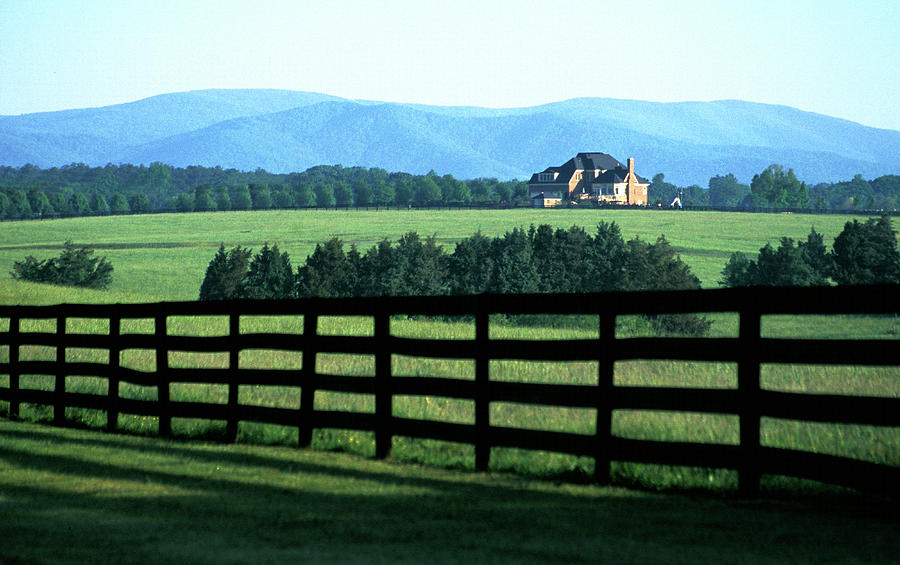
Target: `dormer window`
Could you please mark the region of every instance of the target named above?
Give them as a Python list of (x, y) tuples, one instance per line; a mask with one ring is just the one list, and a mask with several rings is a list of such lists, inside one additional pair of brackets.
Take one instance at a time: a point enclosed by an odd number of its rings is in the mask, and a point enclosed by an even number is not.
[(539, 173), (539, 181), (544, 182), (550, 182), (554, 180), (554, 174), (552, 173)]

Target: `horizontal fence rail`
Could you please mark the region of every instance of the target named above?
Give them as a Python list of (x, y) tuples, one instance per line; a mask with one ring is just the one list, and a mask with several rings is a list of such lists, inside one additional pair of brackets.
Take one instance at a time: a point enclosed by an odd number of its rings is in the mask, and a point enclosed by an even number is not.
[[(8, 416), (18, 418), (21, 403), (52, 406), (54, 423), (64, 425), (66, 407), (106, 411), (108, 429), (115, 430), (120, 413), (157, 418), (161, 436), (170, 436), (173, 417), (225, 421), (227, 439), (236, 440), (239, 422), (258, 422), (297, 427), (300, 446), (309, 446), (314, 429), (334, 428), (375, 432), (376, 457), (388, 457), (394, 437), (426, 438), (474, 445), (476, 469), (488, 469), (492, 447), (509, 447), (565, 453), (594, 458), (596, 480), (609, 483), (611, 462), (631, 462), (738, 470), (740, 490), (756, 493), (763, 473), (795, 476), (864, 489), (900, 493), (900, 468), (830, 455), (760, 445), (761, 418), (891, 427), (900, 428), (900, 398), (785, 392), (762, 389), (760, 382), (761, 364), (863, 365), (900, 367), (900, 340), (838, 340), (762, 338), (761, 316), (824, 314), (900, 315), (900, 286), (809, 288), (752, 288), (665, 292), (365, 298), (40, 306), (0, 306), (0, 374), (6, 376), (8, 386), (0, 386), (0, 401), (8, 403)], [(615, 410), (679, 411), (733, 415), (739, 419), (740, 441), (737, 445), (638, 440), (614, 436), (610, 427)], [(635, 358), (727, 362), (737, 364), (737, 389), (615, 386), (614, 363)], [(739, 336), (731, 338), (616, 337), (615, 330), (618, 315), (735, 312), (739, 318)], [(597, 339), (566, 340), (519, 340), (490, 338), (490, 315), (552, 314), (597, 316)], [(497, 402), (597, 410), (596, 433), (584, 434), (505, 427), (490, 424), (490, 405)], [(490, 362), (497, 360), (597, 362), (597, 384), (554, 384), (498, 381), (491, 378)], [(433, 396), (473, 401), (474, 424), (397, 417), (393, 415), (395, 396)], [(463, 317), (474, 322), (475, 339), (418, 339), (391, 335), (391, 318), (395, 316)], [(474, 380), (392, 374), (394, 355), (474, 361)], [(239, 387), (258, 385), (300, 388), (300, 405), (288, 409), (240, 403)], [(335, 353), (373, 356), (374, 376), (329, 375), (316, 370), (316, 356)], [(302, 353), (301, 369), (269, 369), (240, 367), (240, 352), (259, 349)], [(228, 335), (208, 337), (178, 335), (169, 329), (171, 317), (212, 316), (227, 318)], [(317, 391), (373, 395), (374, 413), (315, 409)], [(321, 335), (318, 323), (325, 316), (363, 316), (373, 320), (372, 336)], [(241, 316), (303, 316), (296, 333), (241, 333)], [(183, 383), (228, 385), (225, 403), (172, 401), (171, 385)], [(228, 360), (225, 368), (172, 367), (171, 352), (225, 354)], [(67, 379), (80, 377), (106, 378), (109, 390), (103, 395), (66, 390)], [(129, 350), (147, 350), (156, 363), (153, 371), (121, 367), (120, 353)], [(75, 348), (108, 351), (108, 362), (69, 362), (66, 351)], [(67, 321), (81, 318), (101, 320), (107, 333), (74, 333), (67, 331)], [(157, 390), (154, 401), (120, 397), (122, 382)], [(20, 387), (21, 376), (45, 375), (53, 379), (53, 391)], [(55, 361), (22, 360), (22, 350), (33, 346), (55, 349)], [(152, 320), (151, 333), (123, 333), (122, 320)], [(23, 331), (22, 320), (46, 320), (44, 331)]]

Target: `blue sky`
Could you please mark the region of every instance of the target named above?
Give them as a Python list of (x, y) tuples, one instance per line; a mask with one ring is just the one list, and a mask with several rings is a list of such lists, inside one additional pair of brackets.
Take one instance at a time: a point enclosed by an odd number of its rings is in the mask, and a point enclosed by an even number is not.
[(884, 128), (900, 129), (900, 0), (814, 1), (643, 0), (595, 2), (455, 0), (448, 2), (412, 1), (179, 1), (1, 0), (0, 5), (0, 115), (124, 103), (162, 93), (209, 88), (277, 88), (322, 92), (349, 98), (446, 105), (526, 106), (584, 96), (666, 101), (738, 99), (791, 106)]

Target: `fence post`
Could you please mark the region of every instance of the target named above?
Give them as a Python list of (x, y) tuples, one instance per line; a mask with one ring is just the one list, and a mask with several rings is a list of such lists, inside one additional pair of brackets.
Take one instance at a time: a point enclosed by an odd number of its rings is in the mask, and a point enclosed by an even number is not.
[(314, 417), (314, 403), (317, 386), (316, 360), (317, 354), (317, 328), (318, 314), (307, 311), (304, 315), (304, 324), (303, 337), (305, 345), (303, 351), (301, 376), (302, 374), (298, 438), (298, 445), (303, 448), (310, 447), (313, 429), (315, 424)]
[(375, 362), (375, 413), (376, 421), (375, 438), (376, 458), (383, 459), (389, 456), (392, 446), (392, 408), (393, 392), (391, 367), (392, 355), (390, 348), (390, 317), (388, 313), (383, 312), (375, 315), (374, 320), (374, 332), (376, 345)]
[(752, 496), (758, 493), (761, 473), (759, 461), (760, 443), (760, 365), (758, 352), (761, 338), (761, 313), (754, 309), (745, 309), (740, 312), (739, 339), (741, 350), (738, 363), (738, 387), (741, 406), (739, 415), (740, 441), (739, 489), (742, 494)]
[(110, 338), (109, 355), (109, 359), (110, 373), (108, 379), (108, 396), (107, 419), (107, 427), (108, 431), (113, 432), (117, 429), (118, 412), (120, 355), (121, 349), (120, 341), (121, 327), (121, 319), (117, 316), (111, 316), (109, 322), (109, 334)]
[(475, 468), (479, 471), (488, 471), (491, 447), (490, 412), (490, 374), (489, 329), (489, 313), (485, 307), (486, 301), (478, 300), (475, 318), (475, 432), (476, 437), (475, 452)]
[(66, 317), (61, 314), (57, 317), (56, 334), (56, 373), (55, 377), (53, 419), (54, 425), (59, 426), (63, 426), (65, 422), (65, 392), (66, 370), (65, 372), (66, 358), (65, 338), (66, 330)]
[(595, 464), (594, 478), (598, 484), (609, 484), (611, 480), (610, 472), (612, 437), (611, 425), (612, 421), (614, 386), (614, 368), (615, 360), (612, 354), (615, 349), (615, 335), (616, 315), (603, 313), (599, 317), (599, 328), (598, 383), (596, 393), (596, 407)]
[(156, 362), (158, 395), (159, 415), (159, 436), (166, 437), (171, 437), (171, 421), (170, 388), (168, 369), (168, 350), (166, 345), (167, 337), (167, 316), (164, 314), (155, 316)]
[(233, 443), (237, 440), (239, 420), (239, 364), (240, 350), (239, 346), (240, 336), (240, 314), (231, 311), (229, 315), (229, 375), (227, 403), (228, 407), (228, 418), (226, 426), (226, 440)]
[(20, 412), (19, 389), (19, 344), (20, 318), (15, 315), (11, 315), (9, 325), (9, 362), (10, 366), (9, 385), (10, 396), (9, 405), (9, 416), (11, 419), (18, 418)]

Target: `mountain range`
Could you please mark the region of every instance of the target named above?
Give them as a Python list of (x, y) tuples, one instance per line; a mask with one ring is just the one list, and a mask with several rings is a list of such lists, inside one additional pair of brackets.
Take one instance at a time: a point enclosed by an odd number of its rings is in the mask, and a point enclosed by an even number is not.
[(303, 170), (316, 165), (364, 166), (420, 174), (431, 170), (463, 179), (487, 177), (527, 179), (534, 172), (563, 163), (579, 152), (607, 152), (621, 161), (634, 156), (638, 173), (648, 178), (662, 171), (669, 183), (706, 186), (711, 176), (733, 173), (744, 182), (773, 162), (792, 168), (806, 183), (835, 182), (861, 174), (867, 179), (900, 172), (900, 131), (874, 128), (789, 107), (733, 100), (667, 103), (599, 98), (581, 98), (523, 108), (452, 107), (356, 100), (309, 92), (252, 89), (248, 90), (204, 90), (159, 95), (127, 104), (0, 117), (0, 165), (19, 166), (30, 163), (43, 168), (81, 162), (94, 166), (110, 163), (148, 164), (157, 160), (178, 167), (197, 165), (283, 173)]

